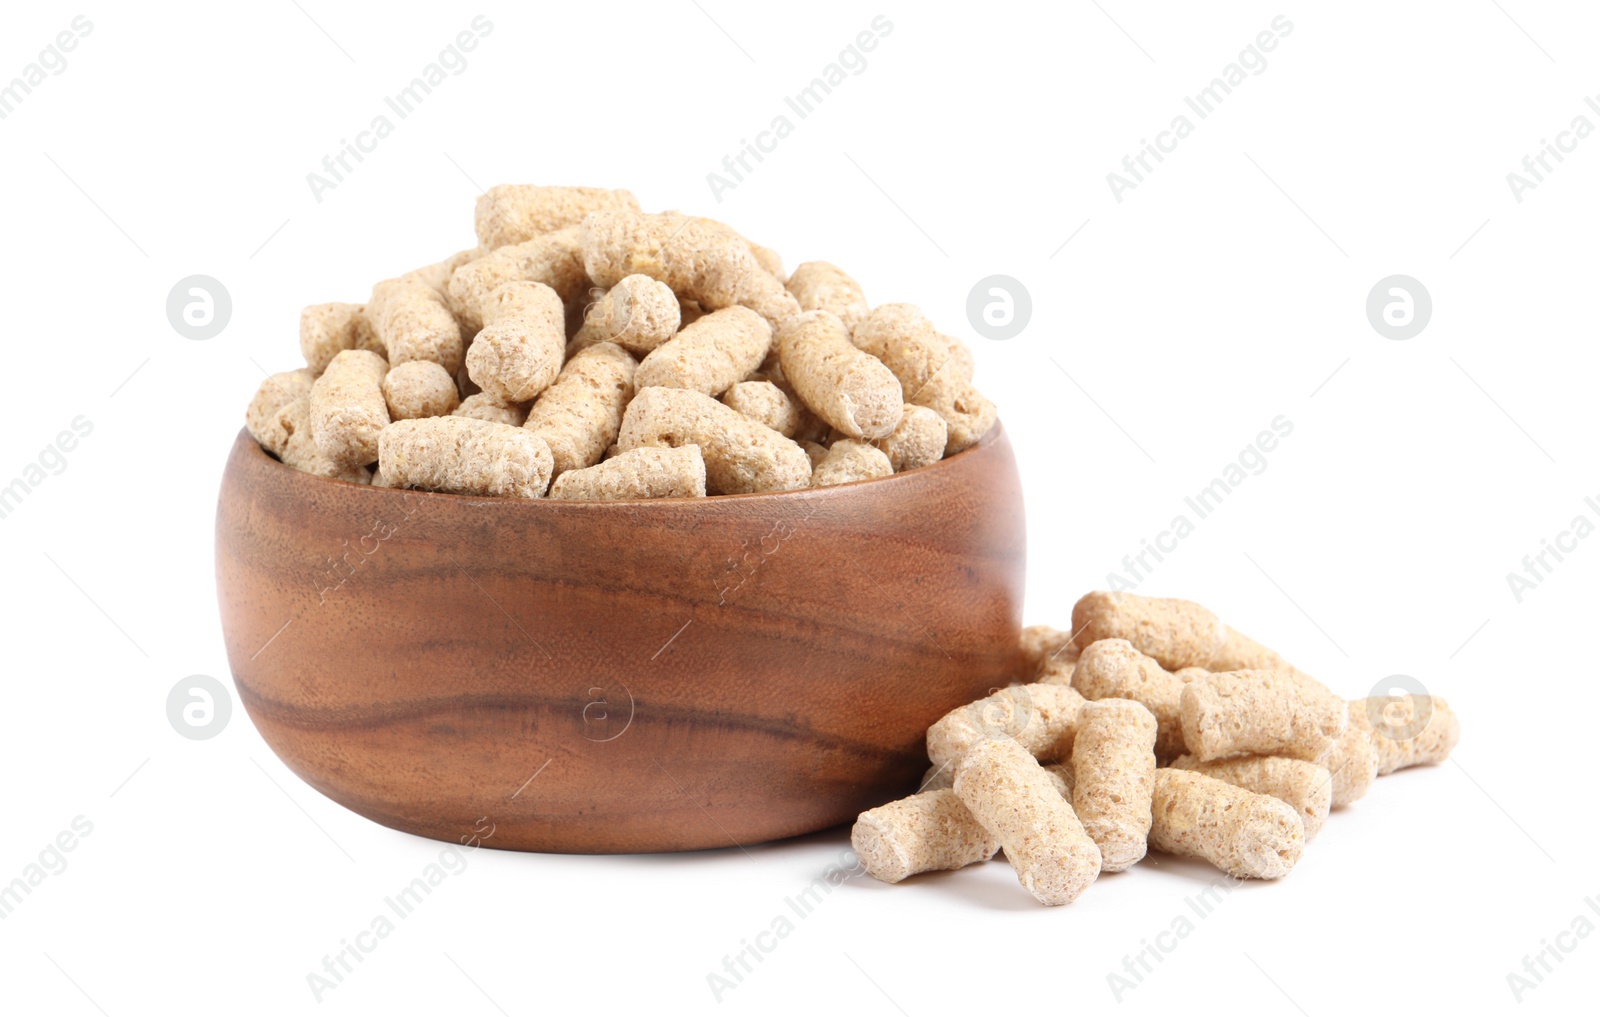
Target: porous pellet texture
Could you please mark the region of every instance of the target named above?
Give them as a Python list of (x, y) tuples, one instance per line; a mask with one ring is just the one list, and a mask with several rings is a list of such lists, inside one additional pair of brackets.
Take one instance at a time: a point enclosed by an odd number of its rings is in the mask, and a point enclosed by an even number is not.
[(1032, 681), (1041, 684), (1050, 684), (1071, 686), (1076, 669), (1076, 662), (1058, 658), (1045, 660), (1034, 673)]
[(780, 283), (786, 283), (789, 278), (785, 271), (781, 255), (775, 250), (752, 241), (746, 240), (750, 250), (758, 265)]
[(281, 457), (288, 440), (288, 434), (279, 418), (279, 411), (290, 403), (308, 397), (316, 378), (312, 370), (308, 368), (271, 375), (262, 382), (247, 408), (246, 427), (253, 437), (267, 450)]
[(666, 214), (654, 215), (628, 211), (598, 211), (585, 218), (581, 227), (585, 267), (591, 280), (601, 286), (613, 286), (627, 275), (644, 274), (667, 284), (679, 297), (695, 301), (707, 312), (736, 305), (749, 307), (774, 324), (799, 311), (798, 304), (777, 278), (759, 265), (746, 240), (730, 228), (711, 220)]
[(963, 341), (956, 337), (940, 334), (939, 338), (946, 343), (952, 364), (950, 372), (964, 383), (970, 385), (975, 378), (975, 362), (970, 349)]
[(523, 185), (496, 185), (479, 196), (475, 210), (475, 228), (480, 244), (489, 249), (521, 243), (563, 228), (577, 225), (591, 212), (606, 209), (636, 210), (640, 206), (629, 191), (584, 187)]
[(1101, 854), (1055, 783), (1032, 756), (1013, 740), (987, 740), (973, 747), (957, 765), (954, 793), (981, 825), (999, 840), (1022, 885), (1044, 905), (1064, 905), (1077, 898), (1100, 873)]
[(854, 344), (886, 365), (898, 379), (904, 394), (904, 401), (932, 409), (945, 420), (947, 427), (946, 455), (952, 455), (976, 443), (994, 425), (996, 408), (971, 385), (970, 371), (947, 338), (940, 335), (913, 304), (888, 304), (879, 306), (856, 324), (851, 337)]
[(488, 393), (477, 393), (464, 398), (451, 415), (506, 424), (513, 426), (522, 426), (528, 416), (528, 408), (526, 404), (508, 403), (496, 396)]
[(1156, 766), (1155, 747), (1157, 728), (1156, 718), (1143, 705), (1123, 698), (1084, 703), (1078, 714), (1071, 761), (1074, 776), (1072, 798), (1074, 812), (1100, 850), (1102, 871), (1115, 872), (1127, 869), (1145, 856), (1151, 824), (1151, 807)]
[(293, 399), (279, 409), (275, 426), (284, 435), (284, 443), (277, 456), (283, 463), (298, 471), (359, 484), (370, 483), (370, 477), (365, 467), (344, 465), (329, 460), (321, 451), (314, 440), (310, 423), (309, 396)]
[(364, 349), (383, 354), (384, 350), (367, 319), (364, 304), (334, 302), (307, 306), (301, 312), (299, 322), (299, 336), (300, 348), (309, 369), (319, 376), (338, 353), (348, 349)]
[(933, 409), (906, 403), (902, 408), (902, 417), (892, 433), (885, 437), (874, 440), (873, 444), (888, 456), (894, 472), (899, 473), (936, 463), (943, 457), (947, 441), (947, 424)]
[(1202, 859), (1236, 878), (1275, 879), (1287, 874), (1302, 856), (1305, 840), (1303, 825), (1296, 810), (1283, 802), (1193, 771), (1162, 768), (1155, 773), (1150, 848), (1172, 854)]
[(467, 354), (466, 362), (470, 378), (484, 390), (505, 402), (523, 402), (534, 398), (554, 381), (562, 366), (566, 342), (564, 311), (560, 297), (550, 287), (534, 282), (511, 282), (495, 292), (517, 309), (496, 316), (478, 333)]
[(1044, 770), (1065, 799), (1070, 803), (1073, 797), (1075, 776), (1072, 763), (1068, 761), (1042, 764)]
[(1073, 664), (1079, 657), (1079, 651), (1072, 639), (1072, 634), (1047, 625), (1034, 625), (1023, 628), (1019, 643), (1020, 664), (1022, 676), (1027, 677), (1036, 674), (1047, 661), (1059, 661)]
[(680, 304), (670, 287), (645, 275), (637, 274), (624, 277), (587, 307), (582, 327), (574, 339), (575, 344), (610, 340), (639, 355), (647, 354), (672, 338), (684, 323)]
[(873, 445), (848, 439), (841, 439), (833, 443), (824, 459), (815, 465), (810, 483), (812, 487), (822, 487), (890, 476), (894, 472), (887, 456)]
[(799, 443), (807, 455), (814, 473), (815, 468), (826, 458), (828, 451), (827, 447), (814, 440), (800, 440)]
[(1046, 761), (1065, 759), (1070, 755), (1077, 715), (1084, 703), (1084, 698), (1068, 686), (1030, 684), (1003, 688), (985, 698), (950, 711), (927, 730), (926, 741), (928, 757), (937, 766), (954, 766), (968, 752), (983, 742), (997, 740), (1015, 741), (1033, 756)]
[(850, 329), (870, 311), (862, 287), (845, 272), (828, 262), (812, 261), (798, 265), (785, 284), (803, 311), (821, 310), (833, 313)]
[(553, 457), (555, 475), (599, 464), (607, 448), (616, 440), (625, 406), (632, 397), (636, 362), (626, 350), (612, 343), (600, 343), (583, 349), (563, 366), (557, 378), (533, 405), (523, 426), (547, 442)]
[(879, 880), (894, 883), (920, 872), (958, 869), (972, 863), (990, 860), (999, 848), (999, 840), (974, 818), (952, 789), (931, 790), (861, 813), (851, 831), (851, 845), (867, 872)]
[(996, 406), (969, 383), (954, 393), (946, 400), (931, 404), (924, 402), (943, 416), (947, 424), (946, 456), (954, 455), (976, 444), (993, 428), (998, 416)]
[(1268, 795), (1291, 806), (1299, 813), (1304, 829), (1305, 840), (1309, 843), (1325, 825), (1332, 805), (1333, 787), (1331, 774), (1321, 765), (1308, 761), (1276, 756), (1246, 756), (1203, 762), (1190, 755), (1184, 755), (1170, 765), (1175, 769), (1198, 772), (1255, 793)]
[(466, 417), (450, 416), (398, 421), (383, 430), (379, 457), (380, 469), (392, 484), (461, 494), (532, 498), (542, 497), (549, 483), (552, 466), (551, 452), (542, 440), (523, 428)]
[(1139, 652), (1126, 639), (1105, 639), (1088, 644), (1079, 656), (1072, 673), (1071, 684), (1088, 700), (1116, 698), (1129, 699), (1141, 704), (1155, 716), (1158, 724), (1158, 734), (1155, 750), (1159, 759), (1165, 762), (1185, 752), (1181, 715), (1181, 698), (1185, 683), (1163, 669), (1156, 660)]
[(1331, 774), (1332, 807), (1339, 808), (1358, 800), (1367, 794), (1378, 775), (1380, 760), (1369, 729), (1352, 715), (1347, 727), (1320, 762)]
[(884, 363), (851, 345), (848, 331), (838, 317), (826, 311), (807, 311), (781, 322), (776, 335), (783, 378), (812, 412), (847, 437), (871, 440), (891, 435), (902, 419), (904, 403), (900, 382)]
[(1176, 670), (1173, 674), (1185, 683), (1204, 677), (1211, 673), (1209, 670), (1199, 667), (1187, 667)]
[(1189, 752), (1203, 762), (1238, 754), (1278, 755), (1313, 761), (1323, 758), (1346, 728), (1349, 711), (1345, 701), (1314, 680), (1296, 671), (1248, 671), (1220, 672), (1182, 684), (1181, 713), (1183, 738)]
[(450, 304), (468, 335), (474, 334), (498, 314), (491, 297), (507, 283), (518, 282), (538, 283), (550, 287), (562, 300), (564, 306), (584, 300), (589, 282), (583, 267), (576, 228), (572, 226), (531, 240), (498, 248), (458, 268), (449, 278), (448, 289)]
[(699, 445), (706, 465), (707, 492), (714, 495), (797, 489), (809, 485), (812, 470), (808, 456), (795, 442), (701, 393), (685, 389), (650, 387), (640, 388), (626, 409), (617, 442), (624, 451), (644, 447), (679, 447), (690, 444)]
[(455, 380), (443, 367), (430, 361), (409, 361), (390, 368), (382, 381), (382, 390), (391, 420), (448, 415), (458, 407), (460, 401)]
[(803, 406), (777, 385), (769, 381), (758, 380), (737, 382), (722, 395), (721, 401), (750, 419), (773, 429), (786, 437), (794, 438), (808, 413)]
[(414, 274), (376, 283), (365, 309), (365, 314), (390, 363), (397, 364), (413, 360), (429, 360), (439, 364), (452, 374), (461, 366), (464, 343), (459, 323), (439, 292)]
[(594, 466), (562, 473), (551, 485), (549, 497), (555, 499), (598, 501), (605, 500), (697, 497), (706, 496), (705, 465), (698, 446), (689, 445), (678, 448), (642, 448), (620, 453)]
[[(552, 306), (544, 285), (526, 280), (514, 280), (499, 287), (490, 294), (484, 306), (488, 323), (521, 315), (544, 313)], [(578, 351), (566, 351), (567, 357)]]
[(1243, 670), (1291, 670), (1291, 665), (1276, 652), (1234, 629), (1225, 626), (1225, 637), (1222, 645), (1206, 665), (1207, 670), (1217, 672)]
[(748, 308), (735, 306), (716, 311), (683, 328), (672, 338), (654, 349), (639, 364), (636, 381), (639, 387), (659, 386), (692, 390), (710, 396), (719, 396), (756, 369), (768, 353), (772, 340), (771, 327), (763, 317)]
[(1350, 722), (1368, 732), (1377, 758), (1377, 775), (1388, 775), (1399, 769), (1444, 761), (1460, 739), (1459, 719), (1443, 697), (1407, 695), (1352, 700), (1349, 711)]
[(363, 466), (378, 460), (378, 435), (390, 421), (381, 382), (390, 367), (383, 357), (369, 351), (349, 350), (336, 355), (325, 371), (314, 383), (309, 394), (309, 406), (312, 436), (323, 456), (342, 467)]
[(1074, 606), (1072, 619), (1077, 645), (1084, 647), (1103, 639), (1126, 639), (1138, 651), (1154, 658), (1168, 671), (1191, 666), (1206, 667), (1222, 648), (1227, 638), (1227, 627), (1211, 612), (1200, 605), (1184, 600), (1147, 597), (1125, 592), (1096, 591), (1085, 595)]

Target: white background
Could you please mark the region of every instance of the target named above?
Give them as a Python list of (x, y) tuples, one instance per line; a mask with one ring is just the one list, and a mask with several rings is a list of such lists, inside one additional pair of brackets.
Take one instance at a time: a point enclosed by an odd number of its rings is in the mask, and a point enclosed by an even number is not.
[[(0, 883), (10, 881), (80, 814), (94, 830), (0, 926), (0, 997), (12, 1013), (574, 1012), (943, 1013), (985, 1007), (1140, 1013), (1569, 1012), (1593, 1007), (1600, 937), (1562, 940), (1576, 949), (1518, 1007), (1505, 977), (1600, 901), (1591, 782), (1599, 538), (1586, 540), (1518, 603), (1505, 577), (1597, 500), (1593, 232), (1600, 139), (1587, 139), (1519, 203), (1505, 177), (1579, 114), (1600, 87), (1596, 11), (1529, 0), (1427, 6), (1239, 3), (1210, 13), (1184, 5), (984, 3), (947, 16), (913, 4), (447, 5), (274, 0), (252, 5), (11, 6), (0, 37), (0, 81), (18, 72), (81, 12), (94, 26), (66, 63), (0, 122), (8, 372), (0, 483), (10, 482), (79, 414), (94, 430), (1, 526), (7, 650)], [(1294, 433), (1139, 589), (1200, 600), (1349, 697), (1401, 673), (1450, 698), (1465, 730), (1453, 762), (1394, 775), (1332, 821), (1288, 879), (1237, 889), (1118, 1004), (1106, 981), (1219, 873), (1160, 857), (1098, 884), (1066, 909), (1036, 906), (1003, 861), (893, 886), (850, 879), (717, 1005), (706, 979), (848, 846), (843, 828), (780, 844), (663, 857), (561, 857), (481, 851), (318, 1005), (305, 978), (437, 855), (440, 845), (381, 828), (320, 797), (280, 765), (240, 710), (213, 741), (180, 739), (164, 713), (169, 688), (191, 673), (229, 679), (215, 607), (211, 529), (221, 464), (262, 373), (297, 366), (297, 309), (308, 302), (364, 299), (371, 283), (470, 245), (473, 197), (499, 181), (627, 186), (645, 204), (720, 217), (796, 262), (825, 257), (853, 272), (874, 302), (912, 301), (975, 348), (981, 386), (1000, 406), (1023, 470), (1030, 530), (1027, 621), (1058, 624), (1281, 413)], [(305, 179), (482, 11), (494, 27), (468, 61), (320, 204)], [(705, 177), (882, 13), (894, 24), (875, 52), (739, 186), (715, 202)], [(1105, 179), (1282, 13), (1294, 26), (1255, 74), (1119, 204)], [(190, 342), (168, 327), (163, 301), (176, 280), (211, 274), (232, 292), (233, 320), (217, 339)], [(968, 289), (996, 272), (1015, 276), (1032, 294), (1034, 318), (1017, 339), (984, 341), (965, 322)], [(1422, 280), (1435, 311), (1420, 336), (1391, 342), (1367, 323), (1367, 291), (1394, 272)]]

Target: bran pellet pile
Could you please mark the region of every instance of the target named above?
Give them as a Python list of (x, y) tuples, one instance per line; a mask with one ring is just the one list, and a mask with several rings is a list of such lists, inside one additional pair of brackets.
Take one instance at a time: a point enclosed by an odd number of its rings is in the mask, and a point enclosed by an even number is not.
[(777, 254), (716, 221), (675, 213), (645, 214), (627, 190), (502, 184), (479, 197), (474, 221), (479, 246), (375, 285), (367, 302), (313, 304), (300, 314), (300, 343), (307, 367), (268, 377), (248, 406), (246, 426), (263, 448), (296, 470), (356, 483), (476, 495), (592, 500), (680, 497), (790, 490), (878, 478), (928, 465), (974, 445), (995, 424), (995, 407), (974, 388), (972, 354), (959, 339), (941, 334), (912, 304), (868, 305), (860, 284), (829, 262), (807, 262), (787, 275)]
[(1235, 878), (1275, 879), (1289, 873), (1331, 812), (1364, 797), (1378, 775), (1445, 760), (1460, 738), (1459, 721), (1443, 697), (1415, 695), (1343, 699), (1196, 603), (1116, 592), (1092, 592), (1077, 601), (1071, 633), (1040, 625), (1024, 630), (1019, 654), (1024, 680), (950, 712), (927, 730), (930, 767), (917, 794), (862, 813), (852, 831), (852, 844), (867, 872), (886, 882), (986, 861), (1003, 848), (1022, 885), (1047, 906), (1071, 903), (1103, 872), (1118, 872), (1139, 862), (1149, 849), (1205, 860)]

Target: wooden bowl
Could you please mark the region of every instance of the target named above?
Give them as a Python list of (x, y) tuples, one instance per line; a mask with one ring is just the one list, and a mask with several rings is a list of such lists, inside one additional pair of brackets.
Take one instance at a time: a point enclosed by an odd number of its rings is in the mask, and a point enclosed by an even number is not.
[(745, 845), (825, 829), (914, 789), (925, 763), (924, 729), (945, 712), (1006, 684), (1016, 662), (1024, 578), (1025, 516), (1010, 443), (997, 426), (981, 444), (930, 467), (879, 480), (788, 493), (601, 503), (483, 498), (367, 487), (298, 473), (276, 461), (241, 430), (224, 471), (216, 525), (217, 581), (227, 651), (240, 698), (262, 736), (287, 765), (318, 791), (365, 817), (400, 830), (456, 843), (477, 835), (490, 847), (559, 852), (670, 851)]

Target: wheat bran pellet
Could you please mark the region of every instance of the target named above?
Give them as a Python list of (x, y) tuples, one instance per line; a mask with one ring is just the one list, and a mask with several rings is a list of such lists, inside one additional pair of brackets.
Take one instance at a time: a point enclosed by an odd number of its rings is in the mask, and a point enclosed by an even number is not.
[(1102, 872), (1119, 872), (1143, 859), (1150, 831), (1156, 757), (1154, 750), (1157, 733), (1157, 719), (1142, 705), (1126, 698), (1086, 702), (1078, 713), (1071, 761), (1073, 774), (1072, 805), (1077, 817), (1100, 850)]
[(785, 271), (781, 255), (775, 250), (752, 241), (745, 240), (758, 265), (780, 283), (786, 284), (789, 277)]
[(390, 365), (381, 356), (365, 350), (347, 350), (336, 355), (324, 373), (314, 382), (309, 395), (309, 408), (312, 436), (318, 448), (326, 458), (342, 467), (363, 466), (377, 460), (379, 434), (390, 421), (381, 385)]
[(607, 448), (616, 441), (625, 407), (632, 397), (636, 363), (628, 352), (614, 343), (598, 343), (577, 353), (562, 368), (555, 381), (540, 396), (529, 411), (524, 426), (546, 442), (553, 456), (555, 477), (567, 471), (593, 466), (601, 461)]
[(870, 312), (862, 287), (845, 272), (828, 262), (812, 261), (798, 265), (785, 284), (790, 293), (795, 297), (802, 311), (819, 310), (829, 311), (841, 319), (848, 330)]
[(495, 309), (485, 311), (492, 315), (472, 343), (465, 358), (470, 378), (485, 391), (508, 403), (531, 401), (555, 380), (563, 364), (566, 342), (564, 309), (560, 298), (551, 287), (536, 282), (518, 281), (505, 284), (489, 298)]
[(1226, 642), (1228, 629), (1212, 612), (1193, 602), (1169, 598), (1154, 598), (1123, 592), (1096, 591), (1085, 595), (1074, 606), (1072, 620), (1077, 644), (1082, 647), (1099, 640), (1118, 638), (1127, 640), (1136, 650), (1156, 660), (1168, 671), (1190, 666), (1207, 667)]
[(840, 439), (830, 446), (826, 456), (814, 466), (810, 483), (812, 487), (824, 487), (890, 476), (894, 472), (887, 456), (873, 445), (848, 439)]
[(944, 454), (948, 438), (948, 429), (943, 418), (932, 410), (912, 404), (904, 404), (901, 420), (889, 435), (874, 440), (873, 444), (887, 455), (894, 472), (899, 473), (933, 464), (941, 460)]
[(590, 279), (600, 286), (612, 286), (628, 275), (644, 274), (667, 284), (679, 297), (694, 300), (703, 310), (712, 311), (736, 305), (752, 309), (774, 324), (799, 311), (798, 304), (773, 274), (760, 267), (746, 240), (729, 228), (712, 220), (626, 211), (596, 211), (583, 220), (581, 232), (585, 266)]
[(1056, 660), (1074, 664), (1081, 653), (1072, 640), (1072, 634), (1043, 624), (1025, 627), (1020, 634), (1019, 647), (1021, 673), (1025, 678), (1036, 674), (1047, 661)]
[(754, 421), (770, 428), (791, 439), (795, 438), (808, 413), (801, 404), (773, 382), (764, 380), (751, 380), (735, 383), (721, 397), (722, 402)]
[(1157, 661), (1137, 650), (1126, 639), (1105, 639), (1089, 643), (1079, 656), (1072, 672), (1071, 683), (1087, 700), (1122, 698), (1139, 702), (1155, 716), (1159, 726), (1155, 752), (1163, 762), (1183, 753), (1185, 746), (1181, 716), (1181, 697), (1185, 683), (1163, 669)]
[(372, 329), (362, 304), (338, 302), (309, 305), (302, 309), (299, 320), (299, 344), (308, 368), (319, 376), (338, 353), (348, 349), (364, 349), (384, 355), (385, 351)]
[(625, 411), (617, 443), (624, 451), (644, 447), (677, 447), (689, 444), (698, 445), (705, 460), (708, 494), (726, 494), (789, 490), (808, 486), (812, 474), (809, 457), (799, 445), (704, 394), (686, 389), (640, 387)]
[(938, 332), (913, 304), (888, 304), (880, 306), (856, 324), (851, 336), (854, 345), (881, 361), (898, 378), (906, 402), (934, 409), (947, 423), (946, 455), (952, 455), (972, 446), (991, 429), (997, 415), (994, 405), (978, 393), (965, 373), (963, 358), (953, 352), (950, 342)]
[(684, 324), (681, 304), (668, 286), (646, 275), (634, 274), (623, 278), (596, 298), (587, 306), (582, 326), (573, 340), (576, 345), (609, 340), (637, 355), (646, 355), (672, 338)]
[(815, 468), (825, 459), (828, 453), (828, 448), (817, 441), (809, 440), (801, 440), (798, 442), (807, 455), (814, 475)]
[(735, 306), (715, 311), (682, 328), (676, 335), (650, 352), (639, 364), (636, 381), (640, 388), (656, 386), (689, 389), (715, 398), (756, 370), (767, 354), (772, 341), (771, 327), (760, 315), (745, 307)]
[(295, 400), (308, 398), (317, 375), (308, 368), (274, 374), (263, 380), (246, 410), (246, 428), (265, 449), (281, 457), (288, 440), (288, 434), (279, 418), (279, 411)]
[(321, 451), (314, 440), (310, 420), (309, 395), (292, 400), (279, 409), (274, 427), (283, 434), (283, 445), (277, 456), (284, 464), (298, 471), (359, 484), (369, 483), (370, 479), (365, 467), (339, 464), (328, 459)]
[(1346, 728), (1350, 711), (1344, 701), (1313, 679), (1294, 671), (1256, 671), (1215, 672), (1182, 685), (1180, 708), (1183, 738), (1188, 751), (1203, 763), (1235, 754), (1277, 755), (1313, 761), (1325, 756)]
[(998, 739), (1015, 741), (1031, 754), (1047, 762), (1063, 759), (1070, 754), (1077, 715), (1084, 703), (1084, 698), (1069, 686), (1032, 684), (1006, 687), (985, 698), (950, 711), (928, 728), (926, 739), (927, 755), (935, 766), (954, 767), (961, 757), (982, 742)]
[(1259, 794), (1266, 794), (1295, 808), (1301, 817), (1306, 843), (1312, 841), (1326, 823), (1333, 803), (1333, 782), (1331, 773), (1315, 762), (1276, 756), (1241, 756), (1202, 763), (1190, 754), (1173, 761), (1171, 768), (1198, 772)]
[(1235, 878), (1275, 879), (1286, 875), (1302, 857), (1305, 841), (1304, 828), (1296, 809), (1270, 796), (1259, 794), (1193, 771), (1162, 768), (1155, 773), (1150, 848), (1172, 854), (1203, 859)]
[(385, 375), (381, 387), (391, 420), (447, 415), (453, 412), (459, 405), (460, 399), (455, 381), (443, 367), (430, 361), (407, 361), (391, 367)]
[(484, 192), (477, 200), (474, 217), (476, 234), (483, 247), (489, 249), (521, 243), (564, 228), (578, 225), (591, 212), (602, 210), (638, 210), (638, 202), (629, 191), (586, 187), (523, 185), (497, 185)]
[(958, 869), (974, 863), (988, 861), (998, 850), (1001, 842), (973, 816), (956, 794), (952, 787), (925, 791), (861, 813), (851, 831), (851, 845), (870, 876), (893, 884), (921, 872)]
[(1407, 767), (1438, 763), (1446, 759), (1460, 739), (1459, 719), (1443, 697), (1408, 695), (1402, 696), (1373, 697), (1350, 701), (1349, 722), (1366, 731), (1375, 750), (1378, 776), (1383, 776)]
[(843, 323), (828, 311), (806, 311), (781, 322), (776, 336), (783, 379), (819, 418), (849, 438), (873, 440), (891, 435), (901, 420), (904, 403), (901, 385), (891, 370), (874, 357), (853, 347)]
[(634, 499), (704, 497), (706, 493), (705, 464), (697, 445), (688, 445), (676, 448), (640, 448), (610, 456), (595, 466), (567, 471), (553, 480), (548, 496), (553, 499), (596, 501)]
[(577, 229), (573, 227), (543, 235), (521, 243), (500, 247), (457, 268), (449, 278), (447, 290), (450, 304), (467, 335), (476, 334), (496, 313), (492, 303), (492, 296), (509, 282), (539, 283), (549, 287), (561, 298), (564, 308), (584, 301), (589, 283), (583, 267)]
[(1365, 797), (1378, 775), (1380, 761), (1370, 731), (1351, 715), (1347, 727), (1327, 753), (1317, 761), (1331, 774), (1332, 807), (1339, 808)]
[(1099, 876), (1102, 856), (1052, 778), (1022, 746), (1010, 739), (982, 741), (961, 758), (956, 770), (954, 793), (969, 811), (1000, 843), (1021, 884), (1043, 904), (1055, 906), (1072, 902)]
[(398, 421), (383, 429), (379, 455), (379, 468), (391, 484), (459, 494), (530, 498), (542, 497), (549, 483), (552, 467), (551, 453), (541, 438), (519, 427), (467, 417), (449, 416)]
[(452, 415), (456, 416), (507, 424), (511, 426), (521, 426), (525, 423), (529, 410), (528, 404), (508, 403), (491, 394), (482, 392), (464, 397)]
[(429, 360), (439, 364), (453, 375), (462, 363), (464, 344), (459, 323), (441, 294), (415, 273), (376, 283), (364, 311), (376, 339), (391, 365), (414, 360)]
[(1047, 684), (1071, 686), (1076, 672), (1076, 662), (1059, 659), (1047, 659), (1038, 669), (1033, 676), (1032, 681), (1039, 684)]

